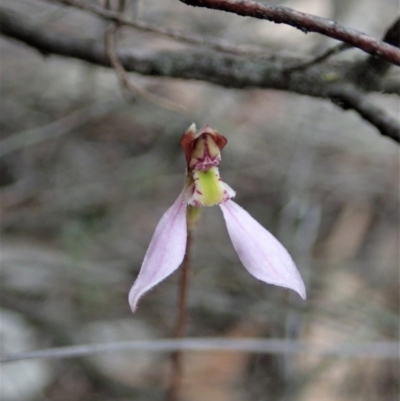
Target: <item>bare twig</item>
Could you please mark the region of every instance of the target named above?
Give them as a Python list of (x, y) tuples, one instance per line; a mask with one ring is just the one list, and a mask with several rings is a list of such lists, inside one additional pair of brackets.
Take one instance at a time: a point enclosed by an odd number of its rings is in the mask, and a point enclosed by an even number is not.
[[(391, 64), (384, 59), (372, 55), (362, 60), (356, 61), (348, 73), (351, 74), (353, 82), (364, 89), (367, 89), (376, 82), (380, 82), (386, 73), (390, 70)], [(400, 47), (400, 18), (397, 18), (391, 26), (387, 30), (383, 38), (383, 41), (393, 46)]]
[(347, 343), (335, 345), (324, 345), (294, 340), (270, 339), (258, 339), (254, 338), (242, 339), (212, 338), (186, 338), (184, 339), (166, 339), (150, 341), (139, 341), (99, 344), (60, 347), (35, 351), (4, 354), (0, 357), (1, 363), (33, 359), (50, 359), (73, 358), (108, 352), (131, 351), (169, 352), (178, 350), (191, 351), (233, 351), (266, 354), (291, 354), (302, 353), (351, 358), (370, 358), (399, 360), (398, 342)]
[(319, 55), (309, 60), (286, 68), (286, 72), (291, 72), (305, 69), (313, 66), (326, 60), (330, 57), (338, 54), (353, 47), (345, 43), (341, 43), (328, 49)]
[(109, 21), (112, 21), (122, 26), (126, 26), (136, 29), (162, 35), (177, 40), (191, 44), (201, 45), (211, 49), (233, 54), (250, 54), (254, 55), (265, 56), (266, 49), (258, 46), (248, 45), (239, 45), (225, 40), (206, 37), (196, 35), (170, 28), (160, 27), (158, 25), (147, 22), (141, 21), (137, 19), (133, 20), (123, 16), (121, 13), (105, 9), (92, 3), (77, 1), (79, 0), (45, 0), (54, 3), (59, 3), (79, 9), (90, 12)]
[[(57, 322), (51, 319), (47, 313), (41, 308), (36, 306), (38, 305), (34, 300), (30, 303), (24, 302), (18, 294), (9, 289), (5, 291), (4, 285), (0, 294), (0, 303), (3, 307), (14, 311), (24, 316), (24, 319), (38, 329), (41, 333), (45, 333), (45, 337), (52, 340), (58, 347), (42, 351), (51, 353), (51, 350), (59, 350), (62, 352), (72, 348), (66, 344), (72, 344), (74, 336), (69, 329), (67, 324), (61, 320)], [(114, 382), (102, 374), (95, 368), (91, 362), (83, 358), (79, 358), (76, 362), (77, 373), (84, 375), (101, 390), (103, 389), (108, 391), (115, 390), (115, 382)], [(27, 359), (49, 359), (48, 356), (36, 358), (31, 357)], [(128, 386), (125, 387), (126, 395), (130, 394)], [(2, 340), (3, 354), (4, 350), (5, 342)], [(0, 355), (0, 362), (12, 362), (10, 361), (3, 361)], [(0, 366), (1, 376), (3, 378), (3, 372)], [(54, 360), (54, 357), (49, 358)]]
[[(246, 59), (229, 55), (223, 55), (216, 53), (193, 51), (179, 52), (175, 51), (149, 52), (122, 49), (117, 52), (118, 58), (126, 71), (137, 72), (144, 75), (160, 76), (200, 80), (231, 88), (264, 88), (285, 90), (314, 97), (328, 98), (330, 87), (346, 82), (346, 73), (354, 63), (344, 62), (339, 65), (324, 64), (301, 72), (291, 74), (289, 81), (285, 70), (286, 66), (301, 62), (305, 60), (283, 57), (273, 60)], [(45, 54), (52, 54), (76, 58), (97, 65), (110, 67), (111, 63), (102, 44), (89, 39), (78, 38), (74, 36), (31, 25), (25, 16), (0, 7), (0, 34), (19, 40)], [(382, 91), (385, 81), (370, 87), (368, 91)], [(396, 93), (397, 86), (390, 85)]]
[(196, 7), (201, 7), (234, 13), (238, 15), (268, 20), (277, 23), (281, 23), (293, 26), (305, 33), (312, 32), (316, 32), (341, 41), (364, 51), (370, 54), (381, 58), (396, 65), (400, 65), (400, 49), (371, 37), (360, 31), (342, 25), (335, 21), (330, 20), (317, 16), (300, 12), (284, 6), (273, 6), (249, 0), (178, 0), (185, 4)]
[(351, 109), (355, 111), (364, 119), (376, 127), (382, 135), (390, 138), (400, 143), (400, 123), (389, 115), (383, 110), (377, 107), (368, 101), (365, 94), (350, 86), (345, 86), (331, 92), (331, 98), (335, 104), (345, 110)]
[[(302, 71), (290, 73), (290, 80), (284, 68), (288, 65), (292, 65), (295, 60), (282, 57), (274, 60), (251, 59), (208, 52), (179, 52), (171, 51), (167, 52), (145, 53), (132, 50), (127, 51), (119, 50), (118, 57), (125, 70), (137, 72), (146, 75), (164, 76), (187, 79), (197, 79), (232, 88), (266, 88), (290, 91), (310, 96), (330, 99), (337, 96), (345, 85), (357, 88), (353, 77), (347, 73), (353, 66), (352, 62), (337, 64), (319, 64)], [(110, 67), (111, 64), (104, 47), (100, 44), (86, 39), (81, 39), (65, 34), (59, 34), (51, 30), (32, 26), (27, 22), (25, 17), (6, 11), (0, 7), (0, 33), (21, 41), (37, 49), (44, 54), (56, 54), (80, 59), (95, 64)], [(371, 113), (366, 112), (365, 103), (362, 102), (362, 113), (360, 108), (356, 109), (367, 121), (376, 124), (381, 133), (397, 141), (396, 127), (398, 123), (390, 118), (371, 118)], [(365, 90), (369, 91), (381, 91), (385, 86), (386, 80), (372, 82)], [(384, 112), (371, 105), (374, 110), (373, 114), (380, 113), (385, 116)], [(398, 85), (391, 85), (391, 89), (396, 93), (396, 88), (400, 89)], [(356, 103), (348, 101), (348, 105)]]
[(105, 36), (106, 48), (107, 54), (110, 60), (112, 66), (115, 70), (120, 81), (122, 85), (134, 94), (140, 95), (143, 98), (160, 106), (171, 110), (176, 111), (184, 112), (185, 108), (184, 107), (166, 99), (153, 94), (135, 84), (129, 77), (128, 73), (124, 68), (116, 53), (114, 39), (115, 41), (115, 34), (118, 28), (116, 24), (111, 24), (107, 30)]
[[(398, 17), (386, 32), (383, 38), (384, 42), (389, 44), (398, 48), (400, 47), (400, 17)], [(371, 56), (367, 58), (366, 63), (376, 74), (381, 76), (385, 74), (391, 65), (380, 58)]]
[(0, 158), (13, 152), (24, 148), (27, 146), (31, 146), (46, 140), (53, 139), (65, 134), (93, 119), (100, 117), (116, 109), (120, 104), (116, 101), (111, 101), (92, 105), (76, 111), (58, 120), (47, 125), (31, 129), (11, 135), (0, 141)]

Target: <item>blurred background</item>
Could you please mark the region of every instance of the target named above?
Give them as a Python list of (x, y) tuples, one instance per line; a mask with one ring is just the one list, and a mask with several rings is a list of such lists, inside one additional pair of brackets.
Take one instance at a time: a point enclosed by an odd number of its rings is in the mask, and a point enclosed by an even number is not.
[[(2, 353), (69, 345), (171, 337), (176, 313), (177, 274), (170, 277), (143, 298), (134, 316), (127, 303), (127, 293), (136, 276), (158, 220), (176, 198), (184, 182), (185, 161), (179, 143), (182, 134), (193, 121), (199, 127), (209, 124), (229, 139), (220, 168), (221, 178), (237, 191), (236, 200), (289, 249), (307, 285), (307, 302), (283, 289), (261, 283), (246, 273), (231, 245), (219, 208), (204, 209), (195, 237), (192, 275), (190, 279), (188, 333), (189, 337), (278, 338), (328, 345), (399, 341), (399, 162), (397, 145), (350, 111), (345, 113), (328, 101), (272, 90), (232, 90), (201, 82), (129, 75), (139, 87), (186, 108), (185, 112), (169, 109), (140, 96), (135, 98), (120, 86), (115, 71), (67, 58), (42, 54), (18, 42), (1, 37), (1, 140), (8, 145), (0, 161), (1, 210), (1, 341)], [(210, 351), (185, 353), (183, 400), (271, 401), (394, 401), (399, 395), (399, 359), (294, 354), (273, 355)], [(162, 400), (169, 372), (169, 354), (142, 352), (111, 353), (82, 358), (10, 363), (1, 367), (1, 399), (5, 401)], [(147, 21), (195, 33), (264, 46), (271, 52), (303, 57), (327, 48), (336, 42), (315, 34), (305, 34), (289, 27), (215, 11), (190, 8), (174, 0), (130, 2), (130, 12)], [(397, 0), (295, 0), (270, 2), (332, 19), (380, 38), (399, 11)], [(2, 0), (3, 6), (25, 14), (28, 20), (48, 29), (102, 41), (108, 23), (88, 13), (43, 1), (25, 0)], [(140, 49), (184, 49), (189, 46), (151, 34), (122, 28), (118, 36), (118, 45)], [(399, 114), (399, 100), (393, 95), (373, 94), (368, 97), (394, 116)], [(338, 58), (349, 59), (365, 56), (353, 49)], [(398, 67), (389, 72), (398, 76)]]

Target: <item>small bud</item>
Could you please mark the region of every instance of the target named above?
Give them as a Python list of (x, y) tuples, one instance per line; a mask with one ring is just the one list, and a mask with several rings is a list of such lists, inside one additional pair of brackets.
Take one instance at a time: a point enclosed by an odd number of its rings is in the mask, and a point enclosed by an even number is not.
[(181, 140), (181, 145), (184, 151), (189, 171), (195, 170), (202, 171), (206, 171), (213, 167), (218, 165), (221, 160), (221, 151), (227, 142), (226, 138), (221, 135), (215, 130), (208, 126), (204, 127), (196, 133), (196, 128), (193, 123), (184, 134)]
[(205, 171), (219, 164), (221, 160), (221, 153), (219, 148), (215, 142), (212, 135), (208, 133), (203, 133), (196, 141), (194, 147), (191, 154), (191, 158), (189, 164), (189, 169), (192, 170)]

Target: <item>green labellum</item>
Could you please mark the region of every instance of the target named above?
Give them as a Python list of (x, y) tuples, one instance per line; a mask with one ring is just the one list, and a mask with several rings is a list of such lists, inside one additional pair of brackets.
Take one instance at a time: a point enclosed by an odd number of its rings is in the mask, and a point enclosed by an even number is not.
[(195, 183), (195, 192), (194, 196), (199, 203), (203, 206), (212, 206), (223, 202), (224, 198), (224, 187), (219, 175), (217, 167), (213, 167), (206, 171), (194, 171), (193, 176)]

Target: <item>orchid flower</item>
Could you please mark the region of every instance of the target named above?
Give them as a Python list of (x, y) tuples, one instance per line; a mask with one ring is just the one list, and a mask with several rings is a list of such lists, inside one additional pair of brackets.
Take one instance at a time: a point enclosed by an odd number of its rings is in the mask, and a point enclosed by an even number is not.
[(156, 228), (145, 256), (140, 272), (129, 293), (129, 301), (132, 311), (136, 310), (139, 298), (145, 293), (174, 272), (182, 263), (185, 253), (188, 232), (196, 223), (198, 212), (201, 207), (219, 205), (222, 211), (229, 235), (240, 260), (249, 273), (261, 281), (294, 290), (305, 300), (306, 294), (305, 287), (300, 275), (290, 255), (278, 240), (264, 228), (246, 211), (231, 199), (235, 196), (235, 191), (222, 181), (217, 167), (221, 160), (221, 151), (227, 143), (227, 139), (209, 126), (203, 128), (196, 132), (196, 128), (193, 123), (182, 137), (181, 144), (185, 154), (187, 165), (187, 174), (185, 186), (177, 199), (162, 217)]

